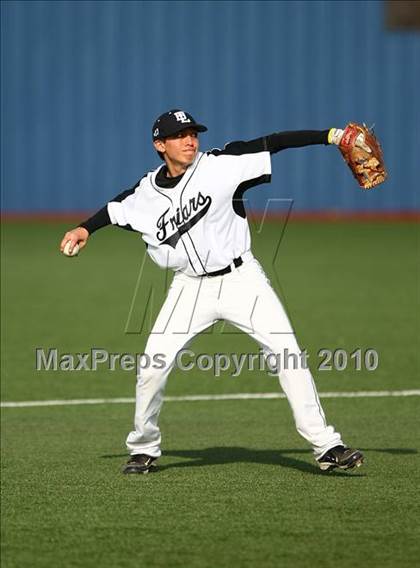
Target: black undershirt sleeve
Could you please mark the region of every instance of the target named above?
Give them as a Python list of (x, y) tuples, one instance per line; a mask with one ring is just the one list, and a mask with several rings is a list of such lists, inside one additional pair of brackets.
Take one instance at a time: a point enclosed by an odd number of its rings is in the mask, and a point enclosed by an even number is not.
[(84, 228), (88, 231), (90, 235), (97, 230), (111, 224), (111, 221), (108, 213), (107, 206), (105, 206), (88, 219), (78, 225)]
[(288, 148), (293, 148), (320, 144), (329, 145), (328, 138), (329, 129), (320, 131), (316, 130), (288, 131), (274, 133), (265, 137), (266, 143), (266, 149), (272, 154)]
[(255, 153), (268, 151), (273, 154), (285, 149), (301, 147), (312, 145), (321, 144), (329, 145), (328, 136), (329, 130), (302, 130), (300, 131), (288, 131), (278, 132), (262, 137), (248, 141), (236, 141), (228, 143), (223, 150), (215, 149), (210, 152), (216, 156), (225, 154), (232, 155), (241, 155), (249, 153)]

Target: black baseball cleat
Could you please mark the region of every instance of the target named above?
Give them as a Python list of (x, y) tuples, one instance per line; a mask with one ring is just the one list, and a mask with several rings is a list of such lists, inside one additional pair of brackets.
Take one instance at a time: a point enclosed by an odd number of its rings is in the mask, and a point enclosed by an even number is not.
[(337, 468), (345, 470), (361, 466), (364, 460), (363, 454), (358, 450), (345, 447), (346, 446), (339, 445), (328, 450), (322, 457), (317, 460), (321, 470), (328, 471)]
[(123, 474), (145, 474), (149, 473), (150, 469), (156, 467), (155, 461), (158, 459), (144, 454), (134, 454), (136, 455), (131, 455), (123, 470)]

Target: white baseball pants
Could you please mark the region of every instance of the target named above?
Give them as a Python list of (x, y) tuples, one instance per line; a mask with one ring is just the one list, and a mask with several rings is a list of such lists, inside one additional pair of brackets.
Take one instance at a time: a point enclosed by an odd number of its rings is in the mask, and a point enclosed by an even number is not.
[[(163, 368), (150, 367), (139, 370), (136, 389), (135, 429), (128, 435), (126, 445), (131, 454), (146, 454), (156, 458), (161, 455), (161, 436), (158, 423), (166, 382), (179, 351), (195, 336), (219, 320), (226, 320), (255, 339), (261, 346), (265, 354), (284, 354), (286, 349), (288, 354), (300, 354), (300, 349), (285, 311), (258, 261), (249, 252), (243, 255), (244, 264), (226, 275), (214, 277), (191, 277), (181, 273), (175, 274), (172, 284), (147, 342), (145, 352), (151, 360), (159, 354), (164, 354), (165, 364)], [(302, 367), (286, 369), (281, 365), (278, 372), (280, 383), (291, 407), (297, 430), (313, 447), (315, 458), (322, 456), (327, 450), (342, 443), (341, 437), (332, 426), (327, 425), (310, 370)]]

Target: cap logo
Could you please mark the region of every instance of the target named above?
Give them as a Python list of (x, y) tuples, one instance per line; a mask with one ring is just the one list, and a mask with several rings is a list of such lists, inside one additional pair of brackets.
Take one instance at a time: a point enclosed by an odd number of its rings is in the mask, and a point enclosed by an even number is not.
[(154, 138), (155, 137), (159, 135), (159, 128), (156, 128), (153, 133)]
[(181, 111), (177, 111), (179, 112), (175, 112), (174, 115), (177, 121), (183, 123), (189, 123), (192, 121), (186, 116), (185, 112)]

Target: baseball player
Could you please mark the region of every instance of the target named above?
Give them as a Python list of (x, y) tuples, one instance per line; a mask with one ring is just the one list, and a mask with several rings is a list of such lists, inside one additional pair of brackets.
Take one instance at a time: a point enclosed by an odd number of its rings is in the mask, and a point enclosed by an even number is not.
[[(251, 252), (250, 233), (242, 198), (246, 190), (271, 180), (271, 155), (284, 149), (319, 144), (339, 144), (344, 131), (339, 129), (280, 132), (249, 141), (230, 142), (223, 148), (200, 153), (198, 133), (208, 130), (185, 111), (175, 109), (161, 114), (152, 127), (153, 146), (164, 163), (144, 176), (130, 189), (120, 194), (78, 227), (65, 234), (60, 246), (62, 251), (70, 241), (70, 253), (77, 243), (83, 249), (92, 232), (111, 224), (141, 233), (150, 258), (162, 268), (170, 268), (176, 273), (146, 345), (145, 352), (151, 361), (159, 354), (165, 354), (165, 364), (138, 369), (134, 429), (128, 435), (126, 443), (130, 456), (123, 473), (147, 473), (161, 454), (161, 435), (158, 423), (166, 383), (179, 351), (195, 336), (219, 320), (226, 320), (255, 339), (266, 355), (286, 353), (300, 356), (301, 351), (283, 307), (258, 261)], [(287, 368), (275, 370), (293, 412), (297, 430), (312, 446), (315, 458), (323, 471), (335, 468), (350, 469), (363, 463), (361, 451), (347, 447), (334, 427), (327, 424), (310, 370), (306, 368)], [(365, 144), (362, 135), (358, 143)]]

